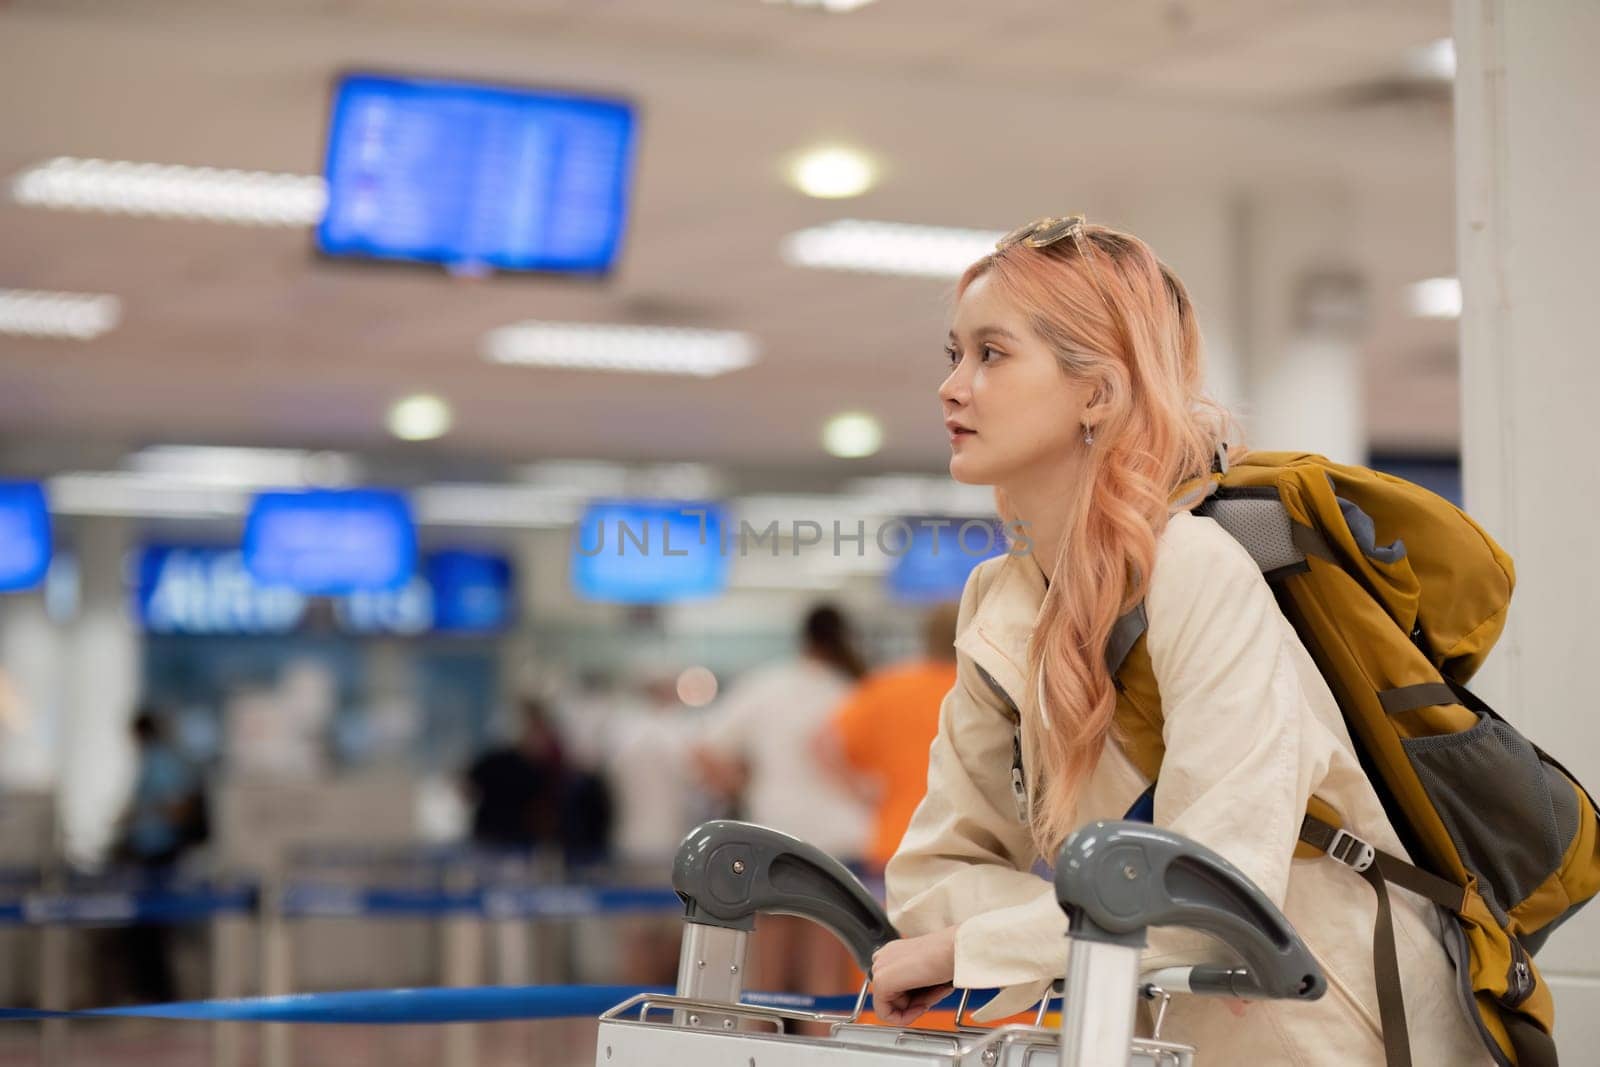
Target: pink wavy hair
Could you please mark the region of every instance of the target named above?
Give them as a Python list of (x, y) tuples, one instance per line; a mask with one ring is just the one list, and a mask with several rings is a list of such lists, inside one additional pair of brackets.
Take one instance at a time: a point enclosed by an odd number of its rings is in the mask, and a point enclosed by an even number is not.
[[(1144, 598), (1158, 539), (1173, 510), (1200, 502), (1171, 503), (1178, 486), (1209, 471), (1219, 444), (1228, 440), (1240, 452), (1233, 419), (1204, 391), (1202, 345), (1192, 303), (1182, 282), (1140, 239), (1105, 227), (1086, 223), (1080, 233), (1038, 250), (1019, 243), (985, 257), (968, 268), (958, 285), (958, 296), (984, 274), (1027, 314), (1034, 332), (1051, 347), (1067, 376), (1093, 384), (1104, 405), (1080, 484), (1061, 487), (1073, 495), (1072, 511), (1056, 557), (1044, 569), (1051, 579), (1028, 650), (1033, 694), (1042, 670), (1050, 718), (1048, 727), (1038, 709), (1022, 715), (1027, 776), (1033, 791), (1031, 833), (1042, 856), (1051, 857), (1074, 825), (1078, 790), (1111, 736), (1117, 694), (1103, 655), (1115, 622)], [(1016, 519), (1002, 491), (996, 490), (997, 509), (1007, 523)]]

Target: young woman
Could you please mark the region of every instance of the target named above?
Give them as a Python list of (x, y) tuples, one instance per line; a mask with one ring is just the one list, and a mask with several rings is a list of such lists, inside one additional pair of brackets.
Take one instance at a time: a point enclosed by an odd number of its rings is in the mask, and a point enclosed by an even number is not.
[[(1116, 693), (1102, 654), (1114, 622), (1142, 599), (1148, 616), (1146, 640), (1163, 703), (1165, 759), (1154, 796), (1155, 821), (1215, 849), (1252, 878), (1296, 926), (1326, 969), (1330, 992), (1316, 1003), (1242, 1002), (1180, 996), (1171, 1006), (1162, 1035), (1196, 1045), (1207, 1063), (1383, 1064), (1372, 958), (1375, 895), (1363, 880), (1335, 861), (1293, 858), (1301, 816), (1313, 791), (1340, 811), (1355, 833), (1397, 856), (1404, 851), (1356, 758), (1336, 702), (1248, 554), (1221, 527), (1188, 512), (1199, 499), (1175, 499), (1183, 483), (1206, 474), (1222, 441), (1236, 441), (1225, 412), (1206, 398), (1195, 311), (1180, 280), (1137, 238), (1074, 218), (1042, 220), (1014, 232), (962, 276), (948, 345), (949, 375), (939, 390), (958, 482), (994, 485), (1000, 515), (1023, 530), (1012, 552), (978, 566), (966, 585), (958, 621), (958, 682), (945, 700), (930, 762), (928, 792), (886, 873), (891, 916), (904, 937), (879, 951), (874, 968), (875, 1011), (889, 1022), (908, 1024), (949, 988), (1006, 987), (984, 1014), (991, 1019), (1022, 1010), (1064, 971), (1066, 922), (1049, 884), (1032, 871), (1078, 824), (1122, 816), (1149, 786), (1119, 749), (1112, 730)], [(1488, 1063), (1452, 990), (1454, 978), (1430, 904), (1397, 891), (1395, 925), (1411, 1040), (1418, 1064)], [(1224, 961), (1222, 951), (1197, 933), (1152, 929), (1146, 967)], [(1021, 784), (1013, 781), (1014, 744), (1020, 744)]]

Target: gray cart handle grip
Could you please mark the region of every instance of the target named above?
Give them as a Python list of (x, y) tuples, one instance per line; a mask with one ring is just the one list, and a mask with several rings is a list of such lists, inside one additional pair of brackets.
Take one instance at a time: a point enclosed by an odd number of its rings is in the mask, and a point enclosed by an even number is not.
[(1202, 968), (1195, 992), (1210, 991), (1239, 997), (1315, 1000), (1325, 992), (1326, 979), (1308, 948), (1281, 913), (1244, 874), (1210, 849), (1174, 833), (1140, 822), (1100, 822), (1088, 824), (1070, 835), (1060, 851), (1055, 878), (1057, 899), (1069, 915), (1071, 938), (1143, 946), (1148, 926), (1177, 926), (1195, 929), (1215, 937), (1241, 957), (1247, 974), (1229, 971), (1226, 982), (1205, 982), (1213, 968)]
[(881, 905), (843, 865), (817, 848), (768, 827), (730, 820), (714, 820), (699, 825), (681, 843), (673, 865), (672, 886), (686, 905), (685, 918), (691, 922), (749, 931), (757, 913), (787, 914), (807, 918), (831, 930), (848, 947), (861, 970), (869, 971), (874, 950), (898, 936)]

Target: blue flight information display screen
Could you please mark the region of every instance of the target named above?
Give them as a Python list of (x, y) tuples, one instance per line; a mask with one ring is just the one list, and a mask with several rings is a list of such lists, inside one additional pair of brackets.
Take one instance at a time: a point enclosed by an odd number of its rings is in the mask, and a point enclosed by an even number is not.
[(514, 580), (511, 562), (500, 554), (465, 550), (449, 550), (432, 553), (426, 560), (424, 570), (433, 593), (433, 629), (440, 632), (489, 633), (505, 630), (515, 618)]
[(996, 524), (989, 520), (966, 519), (904, 520), (913, 533), (896, 546), (895, 560), (887, 576), (888, 592), (897, 600), (916, 603), (959, 601), (969, 574), (979, 563), (1007, 551), (1007, 545)]
[(581, 598), (594, 601), (635, 604), (655, 604), (715, 596), (727, 589), (729, 562), (722, 543), (723, 509), (711, 501), (648, 501), (607, 500), (592, 502), (575, 526), (569, 561), (570, 588)]
[(47, 574), (52, 554), (52, 527), (43, 488), (37, 483), (0, 481), (0, 592), (28, 590), (39, 584)]
[(635, 138), (635, 112), (626, 101), (549, 91), (409, 77), (351, 73), (338, 82), (326, 153), (327, 209), (315, 235), (319, 249), (328, 255), (437, 263), (459, 270), (536, 271), (601, 275), (613, 267), (625, 229)]
[(411, 578), (416, 566), (417, 538), (408, 503), (401, 494), (381, 489), (264, 492), (257, 495), (247, 519), (242, 546), (244, 563), (253, 580), (264, 585), (279, 585), (314, 595), (342, 594), (362, 590), (400, 589)]

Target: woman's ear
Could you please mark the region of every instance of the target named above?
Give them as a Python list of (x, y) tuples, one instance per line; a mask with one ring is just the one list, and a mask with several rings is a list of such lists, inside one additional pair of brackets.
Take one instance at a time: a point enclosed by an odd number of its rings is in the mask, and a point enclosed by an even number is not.
[(1083, 425), (1090, 429), (1097, 429), (1108, 414), (1111, 406), (1109, 389), (1103, 383), (1096, 386), (1090, 398), (1083, 411), (1082, 418)]

